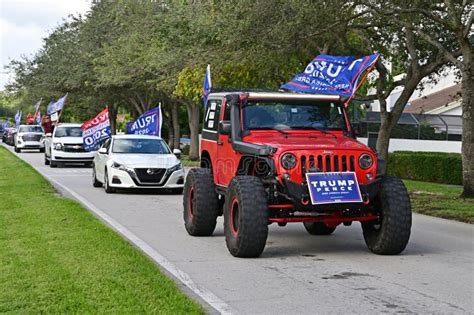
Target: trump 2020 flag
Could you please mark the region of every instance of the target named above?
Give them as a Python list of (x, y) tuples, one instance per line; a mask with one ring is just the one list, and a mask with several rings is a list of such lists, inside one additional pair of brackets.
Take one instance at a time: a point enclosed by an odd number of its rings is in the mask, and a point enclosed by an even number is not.
[(127, 130), (128, 134), (153, 135), (161, 137), (162, 115), (160, 106), (154, 108), (149, 110), (143, 114), (134, 121), (127, 124)]
[(358, 81), (360, 76), (364, 71), (373, 67), (379, 58), (380, 54), (374, 54), (360, 58), (345, 56), (341, 56), (319, 55), (308, 65), (303, 73), (298, 74), (289, 82), (281, 86), (281, 88), (298, 92), (322, 94), (330, 94), (351, 97), (356, 91), (358, 87)]
[(83, 130), (83, 139), (84, 149), (87, 151), (93, 151), (97, 150), (101, 143), (106, 139), (110, 137), (111, 133), (109, 118), (109, 114), (108, 107), (101, 112), (94, 118), (84, 123), (81, 127)]
[(203, 89), (204, 107), (208, 106), (207, 105), (207, 99), (209, 94), (210, 94), (212, 86), (211, 79), (210, 65), (207, 65), (206, 72), (203, 85)]
[(55, 102), (51, 102), (47, 107), (47, 114), (50, 115), (63, 109), (68, 94), (66, 92), (66, 95), (61, 98), (57, 101)]
[(21, 123), (21, 119), (22, 113), (21, 111), (17, 111), (17, 113), (15, 115), (15, 122), (16, 126), (19, 126)]

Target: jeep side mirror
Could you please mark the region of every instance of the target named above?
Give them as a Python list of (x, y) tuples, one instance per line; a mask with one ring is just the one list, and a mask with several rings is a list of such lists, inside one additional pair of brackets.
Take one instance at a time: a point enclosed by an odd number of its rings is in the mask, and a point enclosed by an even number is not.
[(107, 149), (104, 147), (103, 147), (99, 149), (98, 152), (100, 154), (107, 154)]
[(220, 121), (218, 125), (218, 132), (223, 135), (229, 135), (231, 131), (231, 122), (229, 121)]
[(180, 156), (182, 152), (180, 149), (173, 149), (173, 154), (178, 158), (180, 158)]

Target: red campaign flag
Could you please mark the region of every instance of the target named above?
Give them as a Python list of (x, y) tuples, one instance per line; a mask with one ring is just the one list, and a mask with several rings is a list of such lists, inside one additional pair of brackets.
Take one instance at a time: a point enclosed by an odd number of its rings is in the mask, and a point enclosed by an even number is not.
[(85, 122), (81, 127), (83, 130), (83, 141), (85, 150), (90, 151), (97, 150), (100, 145), (103, 141), (111, 136), (111, 132), (109, 118), (109, 114), (108, 107), (101, 112), (94, 118), (90, 120)]

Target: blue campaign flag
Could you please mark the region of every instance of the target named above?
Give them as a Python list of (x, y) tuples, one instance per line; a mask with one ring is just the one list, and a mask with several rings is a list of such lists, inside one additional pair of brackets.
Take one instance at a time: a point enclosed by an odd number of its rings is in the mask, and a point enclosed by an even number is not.
[(21, 111), (17, 111), (17, 113), (15, 115), (15, 122), (16, 126), (19, 126), (21, 123), (21, 119), (22, 113)]
[(211, 80), (211, 78), (210, 65), (207, 65), (204, 81), (203, 85), (203, 89), (204, 107), (208, 106), (207, 105), (207, 100), (209, 93), (210, 95), (212, 85)]
[(55, 102), (50, 102), (50, 103), (47, 107), (47, 114), (50, 115), (61, 110), (64, 106), (68, 93), (57, 101)]
[(306, 176), (312, 204), (346, 203), (362, 202), (362, 199), (357, 179), (355, 172), (329, 172), (327, 173), (307, 173)]
[(127, 124), (127, 130), (128, 134), (154, 135), (161, 137), (161, 131), (162, 119), (161, 110), (160, 106), (149, 110), (143, 114), (135, 121)]
[(364, 71), (373, 67), (379, 58), (380, 54), (373, 54), (371, 55), (359, 58), (348, 56), (341, 56), (319, 55), (308, 65), (303, 73), (298, 74), (289, 82), (281, 86), (281, 88), (297, 92), (323, 94), (330, 94), (351, 97), (356, 91), (358, 87), (358, 81), (361, 75)]
[(35, 110), (35, 116), (37, 112), (38, 113), (40, 105), (42, 101), (42, 98), (40, 98), (40, 100), (36, 102), (34, 106)]
[(36, 123), (39, 125), (41, 125), (42, 118), (41, 113), (40, 111), (37, 111), (36, 116)]
[(8, 120), (7, 119), (3, 125), (4, 129), (11, 127), (10, 126), (10, 121)]

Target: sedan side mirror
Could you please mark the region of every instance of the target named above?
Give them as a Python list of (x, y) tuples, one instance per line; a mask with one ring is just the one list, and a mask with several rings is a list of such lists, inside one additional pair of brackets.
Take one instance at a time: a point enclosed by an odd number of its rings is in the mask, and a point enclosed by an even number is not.
[(107, 154), (107, 149), (104, 147), (103, 147), (99, 149), (98, 152), (100, 154)]
[(218, 132), (223, 135), (229, 135), (231, 131), (231, 122), (229, 121), (220, 121), (218, 127)]
[(178, 158), (180, 158), (182, 151), (179, 149), (173, 149), (173, 154)]

